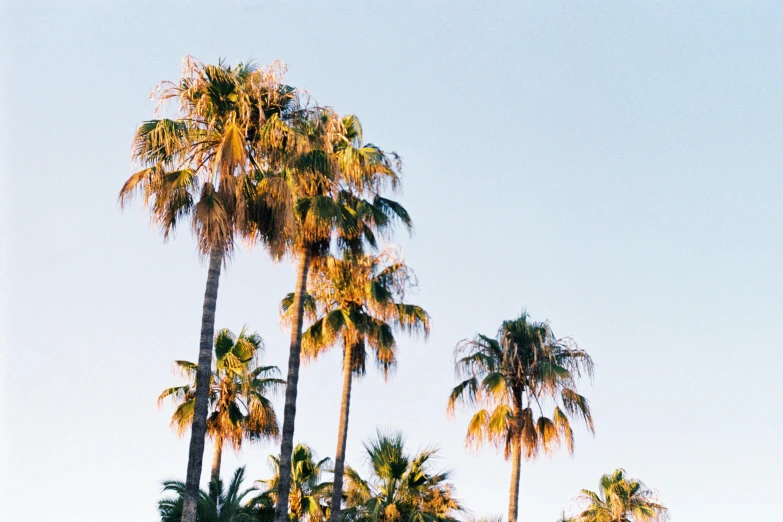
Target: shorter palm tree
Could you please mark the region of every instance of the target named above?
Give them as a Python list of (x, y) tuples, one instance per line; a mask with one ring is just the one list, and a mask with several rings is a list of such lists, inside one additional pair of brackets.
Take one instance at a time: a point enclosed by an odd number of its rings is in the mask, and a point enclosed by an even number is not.
[(347, 467), (345, 494), (346, 507), (343, 511), (343, 519), (352, 522), (411, 522), (456, 521), (454, 517), (465, 511), (455, 499), (453, 487), (449, 481), (451, 473), (447, 471), (433, 472), (432, 463), (438, 450), (429, 448), (412, 455), (405, 450), (404, 438), (400, 432), (386, 432), (378, 431), (375, 437), (364, 443), (367, 458), (372, 468), (372, 476), (365, 481), (353, 468)]
[[(322, 475), (331, 465), (331, 459), (325, 458), (317, 461), (312, 449), (304, 444), (297, 444), (292, 454), (292, 462), (291, 484), (289, 496), (289, 517), (290, 521), (322, 522), (327, 519), (329, 512), (328, 500), (331, 495), (332, 482), (321, 482)], [(268, 505), (276, 506), (278, 485), (280, 476), (280, 459), (276, 456), (269, 456), (270, 464), (275, 474), (272, 478), (257, 481), (258, 488), (262, 493), (250, 502), (261, 510)]]
[[(238, 452), (243, 440), (260, 441), (278, 437), (279, 432), (276, 415), (268, 395), (277, 391), (286, 382), (276, 377), (280, 372), (276, 366), (260, 366), (258, 356), (263, 347), (263, 341), (257, 333), (248, 334), (244, 328), (237, 337), (228, 329), (220, 330), (215, 339), (215, 369), (211, 374), (209, 402), (210, 409), (207, 421), (207, 433), (214, 441), (214, 449), (211, 482), (219, 478), (224, 443), (230, 443)], [(199, 365), (186, 361), (176, 361), (175, 365), (190, 382), (186, 385), (169, 388), (163, 391), (158, 399), (158, 406), (169, 396), (178, 404), (170, 423), (180, 436), (187, 431), (193, 420), (196, 393), (195, 376)]]
[[(241, 486), (244, 479), (244, 467), (240, 467), (234, 473), (227, 490), (223, 491), (223, 482), (219, 479), (210, 484), (208, 492), (201, 490), (197, 501), (196, 521), (201, 522), (255, 522), (259, 519), (255, 508), (243, 502), (246, 497), (253, 492), (254, 488), (242, 490)], [(165, 497), (158, 502), (158, 510), (161, 517), (161, 522), (180, 522), (182, 517), (185, 483), (178, 481), (164, 481), (163, 486), (163, 492), (174, 492), (174, 496)]]
[[(521, 462), (522, 458), (534, 459), (540, 452), (551, 453), (564, 442), (569, 452), (573, 452), (573, 432), (570, 419), (575, 417), (584, 421), (589, 430), (593, 431), (592, 414), (587, 399), (576, 392), (576, 379), (583, 374), (592, 375), (593, 363), (590, 356), (569, 339), (558, 339), (547, 322), (533, 322), (525, 311), (517, 318), (503, 322), (495, 338), (479, 334), (474, 338), (461, 341), (455, 350), (457, 375), (466, 379), (453, 389), (448, 402), (448, 413), (453, 414), (458, 403), (478, 409), (470, 421), (466, 438), (467, 444), (478, 446), (486, 441), (503, 450), (506, 459), (511, 460), (512, 466), (508, 513), (508, 522), (517, 521)], [(543, 408), (554, 405), (551, 416), (546, 415)]]
[[(364, 375), (367, 361), (372, 351), (378, 367), (386, 379), (396, 365), (396, 348), (395, 331), (414, 334), (423, 333), (426, 339), (430, 330), (430, 317), (422, 307), (404, 302), (405, 293), (417, 284), (412, 270), (404, 263), (399, 249), (389, 248), (376, 256), (345, 251), (342, 258), (328, 257), (315, 262), (305, 307), (314, 317), (313, 323), (303, 334), (302, 343), (304, 358), (317, 357), (323, 352), (339, 345), (343, 347), (343, 385), (335, 461), (331, 522), (339, 522), (340, 516), (350, 404), (353, 378)], [(289, 294), (282, 302), (281, 307), (285, 315), (292, 310), (293, 294)]]
[(613, 473), (601, 476), (598, 493), (587, 490), (582, 490), (581, 499), (590, 505), (576, 517), (576, 522), (665, 522), (669, 516), (668, 509), (658, 500), (656, 492), (647, 488), (641, 481), (627, 477), (625, 470), (617, 469)]

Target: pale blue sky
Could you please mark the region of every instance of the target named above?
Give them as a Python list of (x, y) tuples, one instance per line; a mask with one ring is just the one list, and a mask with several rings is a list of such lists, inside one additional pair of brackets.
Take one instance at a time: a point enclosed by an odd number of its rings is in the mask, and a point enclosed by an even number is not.
[[(415, 299), (432, 313), (433, 333), (429, 342), (401, 341), (399, 373), (387, 385), (373, 372), (355, 387), (348, 446), (349, 462), (361, 466), (360, 442), (378, 426), (401, 428), (415, 447), (438, 443), (464, 503), (478, 514), (506, 512), (509, 465), (489, 448), (475, 457), (462, 448), (467, 418), (445, 419), (445, 400), (453, 382), (451, 353), (456, 341), (479, 332), (490, 334), (524, 307), (537, 319), (550, 319), (557, 334), (573, 336), (599, 363), (595, 383), (582, 388), (594, 406), (597, 436), (577, 430), (576, 452), (522, 466), (521, 520), (552, 522), (582, 487), (594, 487), (600, 475), (621, 466), (659, 490), (675, 521), (783, 520), (781, 381), (783, 330), (783, 178), (783, 9), (780, 2), (475, 2), (164, 2), (5, 2), (0, 9), (2, 153), (5, 274), (3, 425), (5, 520), (84, 522), (153, 522), (162, 479), (183, 477), (188, 443), (168, 430), (169, 409), (155, 410), (156, 395), (175, 381), (171, 361), (196, 358), (205, 272), (187, 230), (166, 246), (149, 226), (140, 204), (121, 214), (115, 194), (130, 172), (130, 140), (136, 125), (153, 114), (148, 92), (161, 80), (178, 78), (180, 59), (188, 53), (206, 61), (283, 60), (290, 66), (289, 83), (307, 89), (320, 103), (360, 115), (368, 139), (405, 157), (405, 192), (401, 198), (416, 220), (417, 234), (399, 240), (421, 283)], [(258, 250), (239, 253), (221, 283), (216, 325), (237, 330), (246, 323), (267, 341), (266, 362), (285, 366), (288, 334), (278, 326), (276, 304), (294, 285), (290, 264), (274, 265)], [(303, 370), (296, 435), (326, 457), (334, 452), (339, 394), (339, 358), (336, 354)], [(246, 463), (250, 479), (269, 476), (266, 460), (274, 446), (248, 446), (238, 457), (229, 452), (223, 470)]]

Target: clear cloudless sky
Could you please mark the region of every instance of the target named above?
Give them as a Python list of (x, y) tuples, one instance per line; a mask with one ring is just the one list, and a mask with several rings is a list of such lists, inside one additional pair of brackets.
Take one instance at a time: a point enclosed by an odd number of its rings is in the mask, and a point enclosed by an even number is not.
[[(4, 2), (0, 10), (0, 87), (3, 253), (2, 520), (75, 522), (152, 522), (163, 479), (184, 477), (188, 443), (169, 430), (170, 405), (158, 412), (154, 402), (160, 390), (177, 382), (171, 361), (196, 358), (206, 269), (186, 228), (166, 245), (150, 226), (140, 201), (121, 213), (115, 197), (131, 171), (130, 143), (136, 125), (154, 114), (149, 92), (161, 80), (179, 78), (181, 58), (190, 54), (204, 61), (282, 60), (290, 67), (287, 81), (310, 92), (318, 102), (361, 116), (367, 140), (400, 153), (405, 161), (404, 203), (416, 221), (416, 234), (397, 238), (421, 283), (412, 299), (432, 313), (433, 331), (429, 342), (401, 339), (398, 372), (387, 384), (372, 370), (354, 389), (348, 447), (348, 463), (363, 469), (361, 442), (379, 426), (404, 430), (411, 448), (439, 445), (442, 465), (453, 469), (458, 495), (476, 514), (506, 513), (510, 465), (490, 448), (474, 455), (463, 448), (467, 414), (446, 419), (445, 400), (453, 384), (452, 351), (457, 341), (480, 332), (490, 334), (524, 308), (591, 353), (598, 365), (594, 382), (581, 385), (594, 408), (597, 435), (576, 429), (576, 452), (522, 465), (521, 520), (552, 522), (583, 488), (594, 488), (600, 475), (621, 466), (659, 491), (676, 521), (783, 520), (781, 385), (783, 321), (783, 5), (779, 2), (612, 1), (470, 2), (296, 2), (159, 0), (128, 2)], [(238, 331), (245, 323), (266, 340), (265, 362), (286, 368), (288, 332), (279, 326), (277, 304), (294, 286), (291, 262), (274, 264), (258, 249), (238, 252), (221, 282), (216, 325)], [(339, 401), (339, 353), (303, 368), (295, 440), (309, 443), (322, 456), (334, 455)], [(249, 446), (224, 458), (224, 473), (246, 464), (250, 480), (270, 476), (266, 456), (279, 450), (273, 445)]]

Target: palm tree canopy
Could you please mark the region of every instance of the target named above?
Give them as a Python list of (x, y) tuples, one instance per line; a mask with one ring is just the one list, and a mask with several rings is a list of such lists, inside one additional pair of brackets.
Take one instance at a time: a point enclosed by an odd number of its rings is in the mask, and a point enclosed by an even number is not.
[(580, 498), (588, 504), (587, 508), (577, 516), (576, 521), (581, 522), (666, 522), (669, 517), (668, 509), (658, 500), (656, 492), (647, 488), (641, 481), (627, 477), (625, 470), (617, 469), (612, 473), (601, 476), (598, 493), (587, 490), (583, 490)]
[[(197, 503), (197, 522), (256, 522), (259, 518), (254, 508), (243, 502), (247, 496), (253, 492), (255, 488), (241, 489), (244, 478), (244, 467), (239, 467), (234, 474), (225, 491), (221, 479), (210, 484), (209, 492), (200, 491)], [(173, 492), (174, 496), (165, 497), (158, 502), (158, 510), (161, 517), (161, 522), (181, 522), (185, 484), (179, 481), (164, 481), (163, 486), (163, 492)]]
[[(167, 239), (182, 219), (190, 218), (201, 252), (205, 254), (216, 248), (228, 255), (232, 251), (237, 233), (264, 238), (270, 244), (282, 242), (289, 227), (282, 198), (271, 189), (258, 198), (254, 187), (268, 177), (267, 173), (279, 159), (281, 143), (290, 132), (286, 121), (296, 116), (300, 110), (298, 90), (279, 82), (285, 68), (279, 63), (260, 69), (251, 64), (240, 64), (233, 68), (220, 61), (217, 65), (205, 64), (186, 56), (181, 77), (177, 83), (163, 82), (154, 91), (159, 101), (158, 108), (169, 102), (176, 102), (178, 117), (154, 119), (142, 123), (137, 130), (133, 144), (133, 159), (142, 168), (129, 178), (120, 191), (119, 199), (122, 206), (136, 193), (141, 193), (145, 206), (150, 207), (152, 219)], [(252, 219), (263, 214), (264, 220)], [(278, 190), (281, 185), (270, 183)]]
[[(281, 373), (276, 366), (259, 366), (259, 356), (263, 348), (263, 341), (257, 333), (249, 333), (243, 328), (238, 337), (227, 329), (219, 331), (215, 339), (215, 362), (210, 384), (210, 412), (207, 422), (208, 433), (213, 438), (219, 437), (230, 443), (238, 450), (243, 440), (262, 440), (278, 436), (278, 424), (275, 412), (269, 396), (277, 392), (286, 382), (276, 377)], [(167, 398), (173, 399), (177, 407), (172, 417), (172, 426), (181, 436), (192, 424), (196, 390), (195, 376), (198, 365), (187, 361), (175, 361), (176, 366), (189, 383), (164, 390), (158, 398), (159, 405)]]
[[(315, 358), (323, 352), (339, 344), (352, 346), (352, 370), (360, 375), (365, 372), (368, 347), (373, 353), (377, 365), (385, 377), (396, 367), (396, 346), (395, 331), (414, 335), (421, 334), (428, 337), (430, 329), (430, 315), (420, 306), (404, 303), (405, 294), (417, 285), (415, 274), (404, 262), (398, 249), (389, 248), (377, 255), (373, 255), (344, 251), (342, 258), (330, 256), (316, 261), (309, 284), (309, 292), (305, 302), (306, 311), (313, 321), (301, 338), (304, 358)], [(285, 320), (290, 315), (294, 294), (288, 294), (280, 305)]]
[[(512, 441), (520, 435), (526, 458), (533, 458), (541, 451), (549, 453), (564, 442), (569, 451), (573, 452), (573, 432), (570, 420), (575, 417), (583, 421), (592, 433), (593, 429), (592, 414), (587, 399), (576, 392), (576, 379), (583, 374), (592, 376), (593, 360), (570, 339), (558, 339), (547, 322), (533, 322), (524, 311), (517, 319), (503, 322), (495, 338), (479, 334), (474, 338), (461, 341), (455, 350), (457, 375), (464, 380), (453, 389), (448, 402), (448, 411), (451, 415), (459, 404), (478, 409), (470, 421), (466, 440), (468, 444), (478, 446), (487, 441), (504, 450), (506, 458), (510, 457)], [(545, 416), (543, 408), (548, 402), (554, 404), (551, 416)]]
[(455, 498), (453, 487), (449, 481), (451, 474), (449, 470), (433, 471), (432, 465), (437, 453), (437, 449), (427, 449), (413, 454), (406, 451), (404, 438), (400, 432), (379, 432), (375, 437), (365, 442), (364, 447), (371, 470), (371, 478), (363, 479), (355, 469), (348, 467), (345, 472), (346, 480), (345, 494), (346, 506), (343, 513), (346, 520), (358, 522), (395, 522), (454, 521), (456, 516), (464, 511)]
[(277, 175), (284, 179), (289, 200), (290, 220), (295, 226), (294, 235), (289, 238), (296, 253), (306, 249), (312, 254), (324, 255), (335, 238), (341, 248), (363, 249), (365, 244), (374, 249), (377, 243), (376, 235), (387, 236), (395, 224), (400, 223), (410, 230), (413, 225), (407, 211), (398, 203), (379, 195), (387, 186), (395, 190), (399, 187), (399, 172), (401, 165), (395, 153), (387, 153), (375, 145), (363, 143), (361, 127), (357, 116), (342, 117), (328, 107), (312, 107), (305, 111), (300, 111), (289, 127), (289, 132), (297, 145), (289, 148), (282, 161)]
[[(289, 497), (290, 519), (294, 521), (320, 522), (328, 519), (328, 508), (327, 501), (331, 494), (331, 483), (322, 481), (322, 475), (331, 464), (331, 459), (327, 458), (317, 460), (311, 448), (303, 444), (297, 444), (294, 449), (292, 456), (292, 464), (291, 487)], [(257, 481), (261, 494), (252, 500), (252, 504), (262, 506), (269, 503), (275, 504), (278, 485), (280, 467), (279, 458), (275, 456), (270, 456), (269, 460), (274, 473), (273, 478)]]

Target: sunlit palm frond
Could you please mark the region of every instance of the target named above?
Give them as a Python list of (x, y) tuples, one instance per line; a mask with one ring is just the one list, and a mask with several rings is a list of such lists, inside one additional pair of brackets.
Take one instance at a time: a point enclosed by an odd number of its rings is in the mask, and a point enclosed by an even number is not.
[(577, 522), (626, 522), (630, 520), (637, 522), (666, 522), (669, 518), (669, 510), (657, 499), (657, 493), (649, 489), (639, 480), (627, 477), (624, 469), (617, 469), (612, 473), (602, 476), (599, 482), (599, 491), (582, 490), (581, 501), (587, 505), (577, 518)]
[(457, 385), (452, 391), (448, 400), (447, 411), (450, 416), (454, 415), (457, 403), (461, 403), (471, 406), (476, 405), (476, 401), (478, 389), (478, 379), (475, 377), (471, 377)]
[[(227, 329), (219, 330), (215, 337), (214, 352), (216, 360), (209, 384), (210, 410), (207, 421), (208, 434), (239, 448), (243, 439), (253, 441), (274, 438), (278, 436), (278, 424), (275, 412), (268, 397), (284, 387), (285, 382), (277, 377), (281, 374), (277, 366), (259, 366), (259, 357), (263, 347), (263, 339), (255, 332), (248, 332), (244, 327), (238, 336)], [(186, 361), (177, 361), (176, 365), (189, 381), (187, 385), (166, 389), (158, 398), (159, 405), (165, 398), (171, 397), (177, 406), (172, 417), (172, 427), (181, 435), (189, 428), (192, 422), (194, 409), (196, 364)]]

